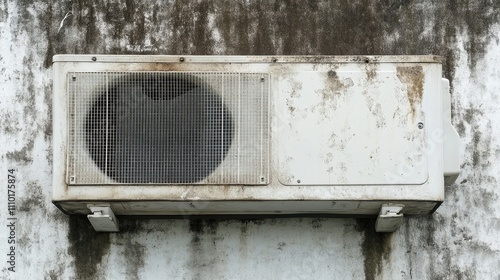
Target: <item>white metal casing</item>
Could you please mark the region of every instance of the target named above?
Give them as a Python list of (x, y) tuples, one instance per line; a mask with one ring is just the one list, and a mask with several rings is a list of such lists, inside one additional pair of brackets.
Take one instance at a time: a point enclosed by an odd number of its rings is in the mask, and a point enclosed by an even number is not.
[[(444, 199), (444, 175), (451, 178), (447, 183), (452, 183), (458, 173), (458, 138), (442, 108), (450, 107), (447, 81), (442, 82), (441, 58), (433, 56), (183, 56), (55, 55), (54, 60), (53, 136), (54, 155), (53, 202), (68, 214), (90, 214), (88, 204), (106, 202), (116, 215), (129, 215), (300, 214), (377, 215), (383, 203), (404, 204), (401, 214), (431, 214)], [(71, 73), (134, 73), (145, 72), (262, 73), (270, 78), (268, 100), (269, 108), (268, 153), (268, 177), (260, 184), (105, 184), (72, 184), (68, 171), (68, 139), (79, 135), (69, 133), (68, 87)], [(442, 148), (448, 144), (443, 141), (454, 143), (453, 148)], [(92, 173), (99, 173), (98, 167), (90, 167)]]

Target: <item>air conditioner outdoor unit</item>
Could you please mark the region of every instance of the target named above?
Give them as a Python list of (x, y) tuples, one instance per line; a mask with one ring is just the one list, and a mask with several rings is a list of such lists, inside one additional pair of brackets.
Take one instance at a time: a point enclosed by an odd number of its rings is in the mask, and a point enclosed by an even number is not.
[(453, 183), (459, 174), (459, 139), (450, 122), (450, 101), (448, 80), (442, 78), (441, 58), (434, 56), (192, 56), (55, 55), (54, 60), (53, 134), (53, 202), (64, 212), (70, 214), (87, 214), (97, 231), (118, 231), (117, 215), (260, 215), (287, 214), (378, 215), (377, 231), (394, 231), (401, 222), (403, 215), (432, 213), (444, 199), (444, 185)]

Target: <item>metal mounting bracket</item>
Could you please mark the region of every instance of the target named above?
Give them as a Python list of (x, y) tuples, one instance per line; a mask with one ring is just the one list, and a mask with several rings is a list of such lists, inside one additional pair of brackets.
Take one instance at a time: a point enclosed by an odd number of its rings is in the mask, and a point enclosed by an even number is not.
[(118, 221), (112, 210), (110, 206), (98, 206), (88, 205), (88, 207), (91, 211), (93, 213), (87, 216), (90, 222), (96, 231), (101, 232), (119, 232), (119, 226)]
[(405, 206), (401, 204), (383, 204), (379, 213), (378, 217), (376, 221), (375, 228), (376, 232), (395, 232), (403, 222), (403, 214), (400, 213)]

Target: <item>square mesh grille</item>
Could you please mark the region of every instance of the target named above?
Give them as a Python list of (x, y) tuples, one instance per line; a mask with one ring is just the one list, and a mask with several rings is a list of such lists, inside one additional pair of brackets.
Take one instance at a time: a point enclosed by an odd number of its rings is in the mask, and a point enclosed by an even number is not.
[(69, 125), (68, 154), (68, 184), (77, 185), (122, 184), (268, 184), (269, 175), (269, 73), (175, 72), (73, 72), (67, 76)]

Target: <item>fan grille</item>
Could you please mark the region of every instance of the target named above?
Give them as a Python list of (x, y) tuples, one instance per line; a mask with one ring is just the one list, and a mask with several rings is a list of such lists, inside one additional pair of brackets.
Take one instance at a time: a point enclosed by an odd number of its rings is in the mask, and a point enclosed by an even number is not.
[(83, 73), (79, 72), (68, 74), (69, 108), (69, 119), (68, 184), (112, 184), (268, 184), (268, 154), (269, 148), (268, 136), (269, 124), (268, 109), (269, 76), (263, 73), (176, 72), (101, 72)]

